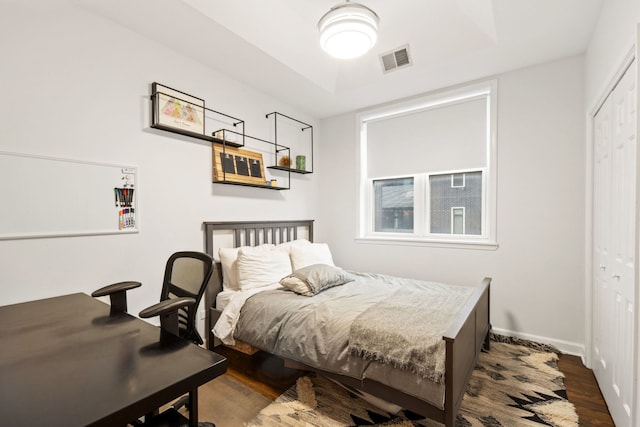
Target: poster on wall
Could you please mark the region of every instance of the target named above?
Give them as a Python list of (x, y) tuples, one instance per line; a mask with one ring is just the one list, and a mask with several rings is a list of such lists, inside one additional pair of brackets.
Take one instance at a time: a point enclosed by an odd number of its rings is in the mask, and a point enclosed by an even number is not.
[(154, 82), (152, 85), (152, 122), (151, 127), (161, 129), (192, 136), (201, 137), (205, 135), (205, 100), (189, 95), (185, 93)]

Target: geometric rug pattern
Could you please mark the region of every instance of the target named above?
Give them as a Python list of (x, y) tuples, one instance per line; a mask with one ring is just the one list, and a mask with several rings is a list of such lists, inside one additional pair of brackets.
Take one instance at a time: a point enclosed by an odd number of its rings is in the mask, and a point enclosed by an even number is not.
[[(568, 401), (562, 373), (557, 366), (558, 354), (543, 346), (536, 346), (526, 342), (492, 342), (490, 351), (481, 353), (478, 362), (468, 386), (456, 422), (456, 427), (540, 427), (544, 426), (563, 427), (572, 427), (580, 425), (574, 406)], [(408, 411), (390, 413), (366, 401), (356, 394), (319, 375), (311, 374), (298, 379), (297, 383), (260, 412), (247, 426), (283, 427), (342, 427), (353, 426), (442, 427), (442, 424)]]

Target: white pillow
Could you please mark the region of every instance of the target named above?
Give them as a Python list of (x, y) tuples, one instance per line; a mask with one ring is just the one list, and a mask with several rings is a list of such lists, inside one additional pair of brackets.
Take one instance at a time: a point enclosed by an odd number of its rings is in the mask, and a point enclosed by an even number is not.
[(274, 248), (274, 245), (270, 244), (266, 244), (255, 247), (249, 247), (247, 246), (239, 248), (220, 248), (218, 253), (222, 267), (223, 285), (223, 290), (231, 290), (236, 291), (240, 290), (237, 271), (237, 258), (240, 250), (243, 249), (259, 251), (268, 249), (270, 250)]
[(290, 258), (286, 251), (276, 250), (272, 248), (261, 250), (254, 250), (257, 248), (242, 248), (238, 253), (237, 263), (238, 283), (240, 290), (253, 289), (277, 283), (284, 277), (292, 273)]
[(313, 243), (313, 244), (301, 246), (292, 246), (290, 252), (291, 262), (293, 271), (315, 264), (324, 264), (332, 266), (335, 266), (329, 247), (326, 243)]
[(297, 239), (292, 241), (281, 243), (276, 246), (276, 249), (285, 251), (289, 254), (290, 254), (291, 248), (295, 246), (306, 246), (311, 245), (311, 241), (304, 239)]

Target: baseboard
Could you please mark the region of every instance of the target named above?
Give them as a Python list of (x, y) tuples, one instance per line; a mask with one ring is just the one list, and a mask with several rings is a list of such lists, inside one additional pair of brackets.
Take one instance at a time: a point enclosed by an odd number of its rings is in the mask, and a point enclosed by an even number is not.
[(551, 345), (563, 353), (580, 357), (584, 364), (585, 360), (585, 348), (584, 344), (549, 338), (523, 333), (497, 328), (492, 328), (493, 332), (501, 335), (523, 339), (545, 344)]

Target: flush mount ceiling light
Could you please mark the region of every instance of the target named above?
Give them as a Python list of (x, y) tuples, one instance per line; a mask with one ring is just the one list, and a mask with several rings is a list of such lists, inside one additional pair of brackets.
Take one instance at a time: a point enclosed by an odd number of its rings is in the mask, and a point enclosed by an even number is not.
[(377, 40), (377, 33), (379, 17), (373, 10), (359, 3), (352, 3), (348, 0), (333, 7), (318, 21), (318, 28), (320, 35), (320, 44), (323, 50), (333, 57), (341, 59), (348, 59), (361, 56), (374, 46)]

